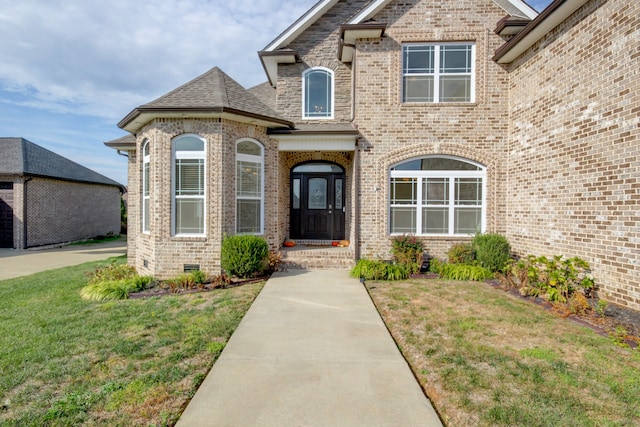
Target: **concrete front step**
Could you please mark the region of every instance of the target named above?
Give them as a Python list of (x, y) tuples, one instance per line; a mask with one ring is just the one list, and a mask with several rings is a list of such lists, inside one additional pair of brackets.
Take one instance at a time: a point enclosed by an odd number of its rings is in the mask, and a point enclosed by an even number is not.
[(337, 247), (321, 245), (316, 246), (312, 245), (298, 245), (292, 248), (286, 247), (280, 248), (283, 269), (327, 270), (334, 269), (351, 269), (355, 264), (355, 255), (353, 250), (349, 247)]

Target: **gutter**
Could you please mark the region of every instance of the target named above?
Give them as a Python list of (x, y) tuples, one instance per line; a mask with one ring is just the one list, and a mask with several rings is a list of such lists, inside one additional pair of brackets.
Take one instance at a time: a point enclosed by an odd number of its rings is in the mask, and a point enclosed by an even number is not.
[(496, 50), (492, 59), (496, 62), (502, 64), (507, 64), (512, 62), (519, 56), (541, 39), (565, 20), (590, 0), (555, 0), (533, 20), (509, 41)]

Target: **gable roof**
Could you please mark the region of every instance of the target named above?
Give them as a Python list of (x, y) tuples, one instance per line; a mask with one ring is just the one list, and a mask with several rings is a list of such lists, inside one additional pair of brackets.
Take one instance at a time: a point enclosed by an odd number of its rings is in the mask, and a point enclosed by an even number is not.
[[(263, 51), (272, 52), (287, 46), (328, 11), (337, 4), (339, 0), (320, 0), (310, 9), (263, 49)], [(492, 0), (509, 14), (515, 16), (532, 19), (537, 16), (537, 12), (525, 2), (521, 0)], [(369, 20), (389, 4), (391, 0), (374, 0), (370, 2), (347, 22), (344, 24), (359, 24)]]
[(244, 122), (253, 123), (269, 127), (278, 126), (293, 126), (293, 123), (285, 119), (217, 67), (216, 66), (203, 74), (151, 102), (137, 107), (118, 123), (118, 126), (134, 134), (152, 119), (163, 117), (224, 117)]
[(0, 174), (13, 175), (23, 175), (57, 179), (69, 181), (116, 186), (123, 190), (123, 186), (117, 182), (55, 153), (31, 142), (23, 138), (14, 138), (0, 137)]
[[(298, 53), (287, 48), (291, 43), (341, 0), (320, 0), (262, 50), (258, 52), (262, 63), (270, 83), (274, 86), (276, 85), (277, 71), (278, 64), (296, 62)], [(392, 1), (390, 0), (372, 0), (365, 3), (364, 7), (350, 19), (341, 26), (341, 43), (338, 47), (338, 58), (344, 62), (351, 62), (353, 52), (349, 49), (343, 50), (345, 39), (345, 29), (359, 29), (351, 32), (350, 36), (359, 37), (358, 31), (363, 32), (368, 37), (378, 37), (382, 35), (386, 26), (379, 24), (380, 28), (370, 28), (358, 27), (371, 19)], [(509, 15), (525, 19), (533, 19), (539, 14), (523, 0), (491, 0)], [(371, 36), (374, 29), (376, 35)]]

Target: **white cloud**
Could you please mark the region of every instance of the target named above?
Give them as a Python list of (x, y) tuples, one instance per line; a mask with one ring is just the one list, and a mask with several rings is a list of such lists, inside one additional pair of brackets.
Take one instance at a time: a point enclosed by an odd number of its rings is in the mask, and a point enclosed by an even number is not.
[(157, 97), (214, 66), (219, 66), (246, 87), (266, 80), (256, 52), (311, 6), (315, 0), (292, 1), (274, 0), (263, 1), (181, 0), (148, 1), (112, 0), (108, 2), (89, 2), (85, 0), (62, 0), (46, 2), (39, 0), (0, 0), (0, 90), (12, 95), (6, 102), (63, 113), (84, 114), (118, 120), (134, 107)]

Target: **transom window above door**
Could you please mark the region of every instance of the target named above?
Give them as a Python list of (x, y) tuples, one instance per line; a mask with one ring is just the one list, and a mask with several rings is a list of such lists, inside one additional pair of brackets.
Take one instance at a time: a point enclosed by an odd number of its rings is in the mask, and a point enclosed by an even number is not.
[(317, 67), (306, 70), (303, 74), (303, 118), (310, 119), (333, 119), (334, 74), (331, 69)]
[(455, 102), (466, 103), (475, 101), (475, 44), (463, 42), (436, 44), (432, 43), (422, 44), (407, 44), (402, 46), (402, 71), (403, 81), (402, 102), (407, 103), (436, 103)]
[(485, 194), (486, 168), (474, 162), (447, 156), (432, 156), (405, 161), (392, 167), (390, 171), (389, 225), (391, 234), (442, 235), (467, 235), (485, 231), (485, 211), (486, 207)]

